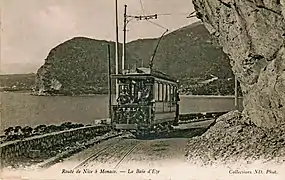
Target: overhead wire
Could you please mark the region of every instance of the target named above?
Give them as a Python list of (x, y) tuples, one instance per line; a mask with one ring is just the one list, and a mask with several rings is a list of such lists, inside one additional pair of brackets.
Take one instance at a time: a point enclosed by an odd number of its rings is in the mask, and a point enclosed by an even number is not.
[(145, 15), (145, 10), (144, 9), (142, 0), (140, 0), (140, 3), (143, 15)]
[[(147, 21), (148, 22), (159, 27), (164, 29), (168, 31), (168, 29), (157, 23), (150, 21), (150, 19), (146, 19)], [(141, 9), (143, 14), (144, 15), (145, 15), (145, 11), (142, 0), (140, 0)], [(158, 14), (161, 15), (172, 15), (170, 14)], [(157, 13), (156, 15), (158, 15)]]
[(157, 26), (158, 27), (163, 28), (163, 29), (167, 30), (169, 29), (159, 24), (149, 20), (146, 21), (152, 24)]
[(162, 16), (169, 16), (182, 15), (188, 15), (190, 14), (186, 12), (182, 12), (180, 13), (161, 13), (157, 15)]

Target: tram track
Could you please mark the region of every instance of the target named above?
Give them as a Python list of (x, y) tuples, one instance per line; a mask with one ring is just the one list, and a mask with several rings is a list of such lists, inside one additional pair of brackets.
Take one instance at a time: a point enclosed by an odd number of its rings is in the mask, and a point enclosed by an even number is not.
[[(107, 167), (113, 167), (113, 169), (117, 169), (122, 166), (135, 159), (137, 154), (142, 154), (141, 149), (146, 149), (143, 147), (148, 146), (147, 140), (152, 140), (171, 137), (182, 138), (195, 136), (193, 134), (198, 127), (197, 134), (200, 134), (201, 129), (199, 129), (201, 126), (205, 128), (209, 126), (213, 122), (209, 123), (204, 118), (203, 124), (196, 125), (197, 122), (193, 122), (193, 121), (189, 123), (189, 127), (183, 127), (180, 125), (185, 125), (184, 123), (180, 124), (178, 129), (174, 129), (168, 134), (147, 138), (137, 139), (132, 137), (136, 137), (130, 133), (125, 133), (110, 139), (107, 139), (98, 145), (93, 147), (92, 151), (89, 150), (84, 156), (77, 161), (73, 169), (101, 167), (107, 165)], [(157, 152), (164, 150), (163, 148), (154, 149), (150, 147), (150, 151), (145, 150), (143, 151), (151, 156), (152, 151)], [(188, 131), (193, 133), (188, 134)], [(141, 145), (140, 150), (138, 147)], [(145, 158), (139, 158), (143, 160)]]
[[(107, 145), (105, 146), (97, 151), (97, 152), (88, 157), (82, 161), (75, 167), (72, 169), (77, 169), (84, 166), (88, 164), (88, 162), (89, 162), (97, 158), (112, 147), (109, 146)], [(116, 141), (118, 142), (121, 140)]]
[(115, 169), (119, 168), (121, 164), (128, 161), (129, 160), (127, 160), (130, 155), (141, 143), (140, 141), (133, 139), (128, 139), (120, 138), (116, 141), (113, 141), (104, 145), (104, 146), (88, 157), (86, 158), (74, 167), (73, 169), (78, 169), (84, 167), (92, 167), (97, 165), (98, 164), (102, 165), (103, 164), (114, 164), (114, 169)]
[(129, 156), (140, 144), (140, 142), (138, 142), (138, 143), (134, 145), (134, 146), (129, 149), (130, 150), (126, 152), (128, 153), (125, 153), (115, 166), (114, 169), (117, 169), (122, 163), (122, 161), (123, 163), (127, 156)]

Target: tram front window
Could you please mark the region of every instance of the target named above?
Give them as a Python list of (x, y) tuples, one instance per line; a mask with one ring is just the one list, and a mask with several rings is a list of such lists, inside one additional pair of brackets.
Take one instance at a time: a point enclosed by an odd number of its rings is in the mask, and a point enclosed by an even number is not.
[(124, 104), (131, 103), (131, 101), (128, 87), (126, 86), (121, 86), (120, 88), (120, 92), (119, 96), (117, 100), (119, 104)]
[(133, 80), (128, 83), (128, 85), (125, 81), (126, 84), (120, 86), (119, 96), (117, 100), (118, 103), (121, 104), (130, 104), (134, 103), (139, 104), (148, 104), (151, 102), (152, 102), (153, 95), (152, 90), (153, 86), (152, 84), (148, 84), (144, 81), (135, 81)]

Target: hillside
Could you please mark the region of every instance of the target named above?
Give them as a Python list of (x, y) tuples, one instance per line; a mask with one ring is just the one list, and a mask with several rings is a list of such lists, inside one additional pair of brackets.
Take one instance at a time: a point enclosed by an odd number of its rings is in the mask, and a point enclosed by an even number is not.
[[(183, 94), (234, 94), (234, 82), (233, 75), (228, 57), (223, 53), (221, 48), (217, 46), (211, 38), (210, 34), (200, 22), (195, 23), (187, 26), (168, 34), (162, 39), (156, 54), (154, 62), (154, 67), (167, 73), (179, 79), (181, 83), (181, 89)], [(142, 64), (147, 65), (157, 44), (158, 40), (156, 39), (140, 39), (127, 44), (127, 49), (130, 55), (126, 62), (129, 64), (136, 63), (136, 67)], [(200, 84), (201, 81), (214, 77), (218, 77), (218, 80), (207, 84)]]
[(35, 80), (36, 74), (32, 73), (28, 74), (14, 74), (0, 75), (0, 91), (4, 91), (2, 90), (9, 91), (30, 91), (35, 85)]
[[(71, 94), (78, 94), (99, 93), (107, 91), (107, 45), (110, 44), (111, 46), (111, 52), (114, 52), (114, 43), (112, 42), (102, 41), (90, 39), (82, 37), (77, 37), (63, 43), (52, 49), (45, 60), (45, 64), (41, 67), (39, 69), (37, 73), (36, 84), (36, 88), (38, 91), (50, 93)], [(114, 61), (114, 53), (112, 53), (112, 58)], [(56, 85), (61, 89), (57, 89)]]
[[(165, 72), (179, 79), (180, 79), (182, 92), (187, 94), (233, 94), (233, 87), (232, 72), (230, 68), (229, 60), (219, 47), (213, 44), (209, 33), (202, 24), (199, 22), (190, 25), (168, 34), (163, 38), (159, 46), (154, 62), (154, 68)], [(36, 83), (37, 91), (41, 93), (71, 94), (102, 93), (107, 92), (107, 44), (111, 45), (112, 68), (114, 73), (114, 42), (111, 42), (80, 37), (76, 37), (63, 43), (52, 49), (45, 60), (45, 64), (38, 70), (37, 74)], [(127, 54), (126, 67), (133, 68), (138, 67), (142, 65), (147, 66), (153, 52), (157, 43), (158, 39), (141, 39), (127, 43)], [(212, 78), (212, 76), (218, 77), (220, 81), (215, 81), (209, 84), (198, 84), (198, 82), (207, 79)], [(231, 87), (226, 89), (220, 84), (226, 84)], [(213, 87), (208, 89), (209, 85)], [(230, 82), (227, 78), (231, 78)]]
[[(159, 69), (176, 77), (183, 79), (198, 77), (206, 77), (212, 74), (221, 78), (225, 78), (232, 77), (232, 73), (228, 59), (219, 47), (214, 45), (208, 32), (201, 23), (195, 23), (168, 34), (162, 39), (156, 54), (154, 62), (154, 66)], [(127, 46), (128, 52), (133, 52), (129, 60), (129, 64), (134, 61), (141, 62), (142, 59), (146, 66), (154, 50), (158, 40), (156, 39), (143, 39), (130, 42)], [(221, 62), (225, 65), (220, 66)]]

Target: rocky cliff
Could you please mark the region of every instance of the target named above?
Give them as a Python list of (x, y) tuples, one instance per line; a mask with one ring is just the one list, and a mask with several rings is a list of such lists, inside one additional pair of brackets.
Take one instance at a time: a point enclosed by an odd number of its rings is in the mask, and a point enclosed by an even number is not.
[(224, 52), (229, 56), (234, 74), (238, 77), (238, 79), (241, 84), (244, 97), (244, 110), (243, 114), (248, 120), (261, 127), (277, 127), (285, 123), (285, 50), (284, 45), (285, 31), (285, 0), (193, 0), (194, 5), (198, 16), (203, 22), (210, 33), (217, 38), (219, 42), (223, 47)]

